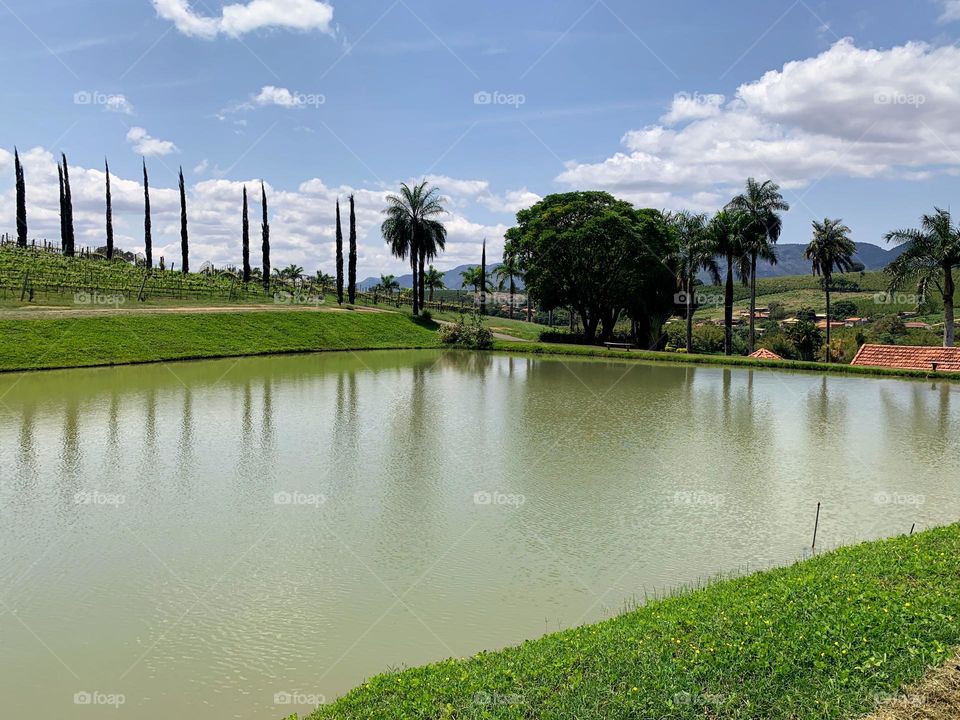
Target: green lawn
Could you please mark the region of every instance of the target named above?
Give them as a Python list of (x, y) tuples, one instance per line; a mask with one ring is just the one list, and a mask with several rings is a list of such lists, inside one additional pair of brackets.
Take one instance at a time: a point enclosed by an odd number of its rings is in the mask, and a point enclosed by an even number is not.
[(329, 312), (266, 311), (260, 312), (193, 314), (118, 314), (99, 317), (17, 320), (0, 320), (0, 371), (86, 366), (187, 359), (312, 351), (434, 347), (438, 345), (436, 326), (416, 323), (408, 316), (395, 313), (337, 311)]
[(960, 524), (919, 534), (845, 548), (794, 565), (723, 582), (652, 603), (608, 621), (552, 634), (508, 649), (377, 676), (310, 716), (311, 720), (407, 718), (535, 718), (554, 720), (602, 720), (656, 718), (752, 718), (765, 720), (855, 718), (872, 709), (876, 696), (889, 696), (943, 662), (960, 639)]

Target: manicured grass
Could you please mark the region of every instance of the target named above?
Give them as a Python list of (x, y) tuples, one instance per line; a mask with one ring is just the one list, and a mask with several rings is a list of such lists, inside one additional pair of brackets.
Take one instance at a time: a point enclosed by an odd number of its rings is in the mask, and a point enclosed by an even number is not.
[(377, 676), (310, 716), (314, 720), (404, 718), (528, 718), (583, 720), (642, 718), (752, 718), (765, 720), (855, 718), (871, 709), (877, 695), (890, 695), (944, 661), (960, 639), (960, 524), (919, 534), (845, 548), (794, 565), (723, 582), (655, 602), (605, 622), (560, 632), (508, 649)]
[(436, 325), (418, 324), (408, 317), (397, 313), (264, 311), (259, 312), (193, 314), (116, 314), (94, 317), (18, 320), (0, 320), (0, 371), (104, 365), (172, 360), (313, 351), (437, 347)]
[(603, 347), (545, 343), (495, 342), (495, 351), (514, 352), (544, 355), (592, 357), (687, 364), (768, 369), (776, 368), (803, 371), (826, 372), (836, 374), (948, 380), (960, 381), (960, 373), (928, 372), (929, 371), (863, 367), (837, 363), (810, 362), (787, 360), (771, 361), (757, 360), (741, 356), (702, 355), (667, 352), (609, 350)]

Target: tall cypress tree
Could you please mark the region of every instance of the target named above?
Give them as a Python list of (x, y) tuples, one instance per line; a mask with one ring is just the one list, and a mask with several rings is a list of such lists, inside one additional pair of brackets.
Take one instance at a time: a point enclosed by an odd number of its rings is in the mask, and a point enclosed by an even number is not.
[(110, 183), (110, 173), (108, 163), (105, 157), (106, 193), (106, 256), (108, 260), (112, 260), (114, 251), (114, 237), (112, 215), (112, 199)]
[(248, 283), (251, 277), (249, 239), (248, 199), (246, 185), (243, 186), (242, 223), (242, 245), (243, 267), (243, 282)]
[(262, 259), (263, 266), (262, 268), (264, 289), (269, 291), (270, 283), (270, 274), (271, 270), (270, 263), (270, 231), (268, 219), (268, 208), (264, 182), (261, 180), (262, 200)]
[(179, 172), (179, 185), (181, 212), (181, 245), (182, 267), (182, 274), (189, 274), (188, 231), (185, 186), (183, 174), (181, 165)]
[(483, 244), (480, 282), (480, 312), (481, 316), (485, 316), (487, 311), (486, 294), (487, 283), (486, 264), (486, 242), (484, 237)]
[(15, 148), (15, 174), (16, 196), (16, 214), (17, 236), (17, 246), (23, 248), (27, 247), (27, 227), (26, 210), (25, 181), (23, 169), (16, 146)]
[(68, 248), (68, 242), (66, 228), (66, 213), (64, 193), (63, 168), (62, 164), (58, 163), (59, 195), (60, 236), (61, 240), (61, 253), (67, 256)]
[(143, 158), (143, 169), (144, 191), (145, 204), (144, 227), (144, 238), (145, 246), (146, 266), (148, 270), (153, 268), (152, 249), (151, 216), (149, 192), (149, 184), (145, 160)]
[(357, 244), (356, 222), (354, 196), (351, 194), (350, 199), (349, 259), (348, 268), (348, 297), (350, 305), (355, 304), (356, 296)]
[(65, 237), (65, 241), (67, 245), (65, 254), (72, 257), (75, 253), (75, 242), (73, 218), (72, 197), (70, 185), (68, 165), (66, 156), (62, 153), (63, 183), (63, 218)]
[(344, 277), (343, 254), (343, 237), (341, 223), (341, 217), (339, 199), (337, 199), (336, 206), (336, 263), (337, 273), (336, 278), (337, 298), (338, 304), (343, 304), (344, 296)]

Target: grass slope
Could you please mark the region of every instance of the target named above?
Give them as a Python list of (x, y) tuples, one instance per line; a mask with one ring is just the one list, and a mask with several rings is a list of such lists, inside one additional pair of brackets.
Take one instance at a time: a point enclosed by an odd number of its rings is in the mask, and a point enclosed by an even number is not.
[(527, 718), (586, 720), (641, 718), (761, 718), (765, 720), (854, 718), (872, 709), (876, 696), (888, 695), (943, 662), (960, 639), (960, 524), (915, 535), (844, 548), (795, 565), (728, 581), (652, 603), (608, 621), (560, 632), (508, 649), (377, 676), (330, 705), (317, 709), (310, 720), (405, 718)]
[(259, 312), (204, 314), (147, 314), (31, 320), (0, 320), (0, 371), (72, 367), (312, 351), (437, 347), (436, 325), (419, 324), (404, 315), (393, 313), (267, 311)]

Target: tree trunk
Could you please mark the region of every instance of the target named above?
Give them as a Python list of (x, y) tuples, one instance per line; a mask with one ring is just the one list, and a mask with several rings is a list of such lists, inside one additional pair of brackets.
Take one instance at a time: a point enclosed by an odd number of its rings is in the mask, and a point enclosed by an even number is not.
[(955, 317), (954, 300), (955, 288), (952, 268), (949, 264), (944, 267), (944, 288), (943, 292), (945, 319), (944, 338), (944, 347), (955, 347)]
[(419, 303), (421, 308), (424, 308), (425, 292), (425, 273), (424, 269), (425, 265), (425, 252), (421, 250), (419, 258), (418, 281), (419, 283), (416, 290), (419, 294)]
[(757, 252), (752, 252), (751, 257), (750, 284), (750, 311), (748, 352), (751, 354), (755, 351), (755, 325), (756, 303), (756, 270)]
[(732, 266), (733, 260), (732, 255), (727, 255), (727, 267), (724, 306), (724, 320), (725, 332), (724, 347), (725, 355), (730, 356), (733, 350), (732, 345), (733, 298), (733, 270)]
[(831, 304), (830, 287), (831, 279), (829, 274), (824, 276), (826, 303), (826, 362), (829, 363), (832, 361), (832, 356), (830, 343), (831, 341), (831, 327), (832, 323), (831, 318)]
[[(412, 312), (415, 317), (419, 312), (418, 305), (418, 252), (414, 250), (411, 256), (412, 282)], [(398, 292), (398, 299), (399, 297), (399, 290)]]
[(514, 303), (515, 285), (514, 280), (512, 274), (510, 277), (510, 295), (509, 318), (512, 320), (514, 316)]
[(691, 269), (687, 277), (686, 288), (686, 352), (692, 355), (693, 311), (694, 313), (693, 290), (693, 273)]

